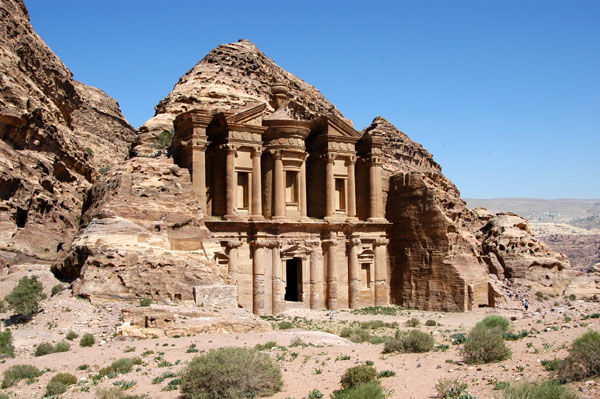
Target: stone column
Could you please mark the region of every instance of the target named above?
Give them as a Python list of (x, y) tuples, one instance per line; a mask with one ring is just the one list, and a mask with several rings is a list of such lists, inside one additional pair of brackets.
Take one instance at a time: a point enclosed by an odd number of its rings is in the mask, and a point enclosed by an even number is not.
[(250, 220), (256, 220), (263, 219), (262, 210), (262, 198), (261, 175), (261, 150), (257, 148), (252, 150), (252, 168), (253, 166), (252, 175), (252, 190), (251, 213)]
[(282, 277), (282, 264), (280, 254), (280, 242), (270, 244), (272, 247), (272, 314), (279, 314), (285, 311), (284, 293), (284, 289)]
[(361, 243), (360, 239), (356, 238), (352, 238), (349, 242), (349, 271), (348, 275), (349, 285), (349, 291), (348, 296), (350, 309), (355, 309), (359, 307), (360, 278), (360, 274), (359, 263), (358, 257), (359, 247)]
[(322, 309), (320, 290), (321, 290), (321, 282), (319, 270), (318, 256), (318, 252), (320, 248), (320, 242), (316, 240), (314, 241), (307, 241), (306, 244), (311, 249), (310, 256), (310, 309)]
[(331, 154), (328, 154), (326, 160), (326, 208), (325, 217), (331, 217), (335, 214), (334, 193), (335, 186), (334, 175), (334, 171), (333, 171), (335, 156)]
[(337, 310), (338, 305), (337, 300), (337, 269), (336, 264), (335, 249), (336, 241), (334, 236), (332, 235), (331, 239), (324, 241), (326, 245), (327, 249), (327, 308), (330, 309)]
[(204, 140), (194, 140), (192, 147), (192, 181), (193, 191), (197, 196), (200, 207), (203, 214), (206, 215), (207, 211), (206, 182), (206, 166), (205, 153), (207, 142)]
[(387, 245), (390, 241), (382, 237), (374, 242), (375, 250), (375, 306), (387, 305), (389, 303), (388, 294), (387, 267)]
[(299, 208), (301, 218), (307, 218), (307, 207), (306, 184), (306, 157), (303, 157), (302, 164), (300, 168), (299, 179), (299, 194), (300, 210)]
[(234, 207), (235, 209), (235, 193), (236, 189), (235, 162), (236, 150), (234, 147), (228, 146), (226, 149), (226, 174), (225, 178), (226, 182), (225, 194), (226, 200), (226, 213), (225, 218), (230, 219), (235, 218)]
[(277, 151), (273, 153), (274, 159), (274, 185), (273, 189), (274, 195), (274, 215), (273, 219), (285, 219), (285, 190), (284, 183), (285, 185), (282, 156), (282, 151)]
[(264, 244), (255, 242), (253, 244), (253, 313), (260, 316), (265, 314), (265, 279), (266, 257)]
[(348, 186), (347, 188), (348, 192), (348, 218), (356, 218), (356, 195), (355, 172), (355, 157), (350, 157), (347, 161)]
[(239, 241), (228, 241), (226, 245), (228, 249), (228, 278), (231, 284), (237, 284), (238, 278), (238, 248), (243, 244)]
[(370, 201), (370, 215), (369, 220), (373, 221), (377, 221), (381, 218), (380, 213), (381, 215), (380, 209), (382, 200), (381, 199), (381, 177), (380, 173), (379, 160), (374, 157), (371, 159), (370, 170), (369, 189)]

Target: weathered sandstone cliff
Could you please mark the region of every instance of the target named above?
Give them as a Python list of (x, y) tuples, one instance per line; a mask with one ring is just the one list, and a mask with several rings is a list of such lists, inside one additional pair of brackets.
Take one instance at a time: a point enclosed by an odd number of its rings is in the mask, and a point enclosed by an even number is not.
[(23, 262), (49, 262), (61, 257), (77, 230), (85, 193), (100, 173), (127, 158), (130, 146), (136, 134), (121, 113), (117, 102), (100, 90), (74, 80), (71, 73), (33, 30), (24, 3), (19, 0), (0, 0), (0, 116), (0, 258), (12, 264)]

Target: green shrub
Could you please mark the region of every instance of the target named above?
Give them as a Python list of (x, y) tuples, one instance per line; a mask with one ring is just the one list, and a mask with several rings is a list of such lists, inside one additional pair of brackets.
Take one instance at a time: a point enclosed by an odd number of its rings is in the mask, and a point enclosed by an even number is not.
[(378, 377), (381, 378), (386, 378), (395, 376), (396, 374), (394, 371), (390, 370), (383, 370), (379, 372)]
[(425, 322), (425, 326), (436, 326), (439, 324), (434, 320), (428, 320)]
[(88, 333), (86, 334), (84, 334), (80, 340), (80, 346), (83, 347), (92, 347), (95, 343), (95, 339), (93, 335)]
[(470, 333), (462, 349), (463, 359), (468, 363), (487, 363), (505, 360), (511, 356), (511, 352), (506, 345), (500, 332), (495, 328), (481, 328), (475, 327)]
[(278, 324), (278, 328), (281, 330), (290, 329), (294, 327), (292, 323), (288, 321), (283, 321)]
[(348, 389), (334, 391), (330, 398), (334, 399), (384, 399), (388, 397), (381, 386), (378, 382), (370, 382), (361, 384), (356, 387)]
[(546, 371), (556, 371), (561, 360), (557, 359), (553, 359), (551, 360), (542, 360), (541, 363), (543, 367), (544, 367)]
[(410, 327), (416, 327), (420, 325), (420, 321), (418, 319), (414, 318), (410, 319), (405, 322), (405, 326)]
[(530, 382), (524, 381), (507, 387), (502, 394), (502, 399), (578, 399), (577, 395), (555, 381)]
[(69, 331), (66, 335), (65, 337), (66, 339), (71, 341), (79, 337), (78, 334), (72, 331)]
[(511, 325), (509, 320), (499, 315), (488, 315), (474, 327), (476, 328), (480, 328), (495, 329), (502, 333), (502, 334), (507, 333), (510, 329)]
[(439, 379), (435, 386), (438, 398), (447, 399), (476, 399), (468, 391), (468, 384), (464, 383), (457, 379)]
[(50, 343), (45, 342), (37, 345), (34, 355), (34, 356), (38, 357), (47, 355), (53, 353), (53, 345)]
[(27, 277), (21, 278), (18, 283), (5, 298), (5, 300), (10, 308), (18, 315), (23, 316), (28, 316), (37, 311), (39, 302), (47, 296), (43, 292), (43, 286), (41, 282), (37, 280), (37, 276), (32, 276), (31, 278)]
[(451, 341), (452, 339), (452, 344), (457, 345), (463, 344), (467, 340), (467, 336), (463, 333), (457, 333), (450, 335)]
[(39, 344), (36, 348), (34, 356), (38, 357), (47, 355), (49, 354), (68, 351), (70, 348), (70, 344), (65, 341), (61, 341), (53, 346), (52, 344), (44, 342)]
[(259, 344), (255, 345), (254, 349), (260, 351), (267, 351), (277, 346), (277, 343), (274, 341), (269, 341), (264, 344)]
[(14, 358), (14, 348), (12, 344), (13, 340), (11, 330), (7, 329), (0, 333), (0, 359), (7, 357)]
[(51, 296), (54, 296), (60, 293), (64, 290), (64, 287), (61, 285), (63, 284), (58, 284), (54, 286), (53, 286), (51, 290)]
[(363, 365), (357, 365), (359, 366), (352, 367), (346, 370), (340, 381), (343, 388), (348, 389), (356, 387), (362, 384), (374, 381), (377, 381), (378, 375), (376, 370), (373, 366)]
[(373, 320), (369, 321), (361, 322), (359, 324), (361, 329), (378, 329), (383, 328), (386, 324), (381, 320)]
[(143, 307), (148, 307), (152, 304), (152, 300), (148, 298), (141, 298), (140, 301), (140, 306)]
[(85, 147), (85, 150), (87, 154), (91, 157), (93, 157), (93, 150), (89, 147)]
[(383, 353), (401, 352), (410, 353), (424, 353), (432, 350), (435, 344), (434, 338), (429, 334), (416, 330), (412, 330), (408, 332), (403, 332), (397, 331), (396, 336), (385, 341)]
[(21, 380), (26, 379), (32, 379), (38, 377), (42, 374), (39, 369), (31, 365), (16, 365), (10, 367), (6, 370), (4, 372), (2, 384), (2, 388), (7, 388), (16, 384)]
[(172, 135), (169, 131), (165, 130), (159, 134), (158, 139), (158, 147), (162, 149), (165, 149), (170, 146), (172, 139)]
[(269, 396), (279, 391), (283, 385), (279, 366), (273, 363), (269, 356), (253, 349), (225, 347), (210, 351), (204, 355), (194, 358), (184, 370), (181, 380), (181, 391), (186, 399), (233, 399), (260, 396)]
[(3, 300), (3, 299), (0, 298), (0, 313), (2, 313), (6, 312), (6, 306)]
[(112, 386), (114, 387), (101, 388), (97, 391), (96, 395), (96, 399), (145, 399), (149, 397), (146, 395), (128, 395), (122, 391), (120, 387)]
[(59, 373), (52, 377), (48, 383), (46, 387), (46, 396), (58, 395), (63, 393), (67, 391), (69, 386), (77, 383), (77, 379), (74, 375), (67, 373)]
[(340, 332), (340, 336), (346, 338), (351, 341), (355, 343), (361, 343), (365, 341), (368, 341), (370, 337), (370, 333), (366, 330), (361, 328), (344, 327)]
[(589, 331), (576, 339), (569, 350), (569, 356), (563, 361), (559, 362), (557, 369), (559, 379), (564, 382), (571, 381), (578, 381), (600, 374), (600, 333), (593, 331)]
[(308, 395), (308, 399), (322, 399), (324, 396), (322, 392), (321, 393), (318, 389), (314, 389), (310, 391)]
[(508, 332), (503, 334), (503, 338), (506, 340), (513, 340), (513, 341), (528, 337), (529, 336), (529, 332), (525, 330), (522, 330), (518, 333), (514, 333)]

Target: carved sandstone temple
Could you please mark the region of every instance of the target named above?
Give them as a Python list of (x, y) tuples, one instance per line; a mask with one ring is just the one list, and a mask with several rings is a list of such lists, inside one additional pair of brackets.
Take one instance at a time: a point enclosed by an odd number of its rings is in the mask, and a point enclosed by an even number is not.
[(176, 117), (172, 151), (175, 162), (190, 171), (194, 188), (205, 216), (205, 223), (222, 248), (216, 255), (216, 261), (228, 277), (228, 283), (237, 286), (238, 304), (259, 315), (276, 314), (290, 307), (321, 309), (355, 308), (389, 303), (387, 221), (384, 216), (381, 164), (382, 138), (376, 135), (361, 135), (346, 121), (332, 115), (323, 115), (311, 121), (295, 120), (284, 111), (289, 101), (286, 86), (276, 83), (272, 89), (276, 111), (265, 118), (266, 104), (260, 103), (235, 112), (221, 112), (205, 109), (194, 109)]

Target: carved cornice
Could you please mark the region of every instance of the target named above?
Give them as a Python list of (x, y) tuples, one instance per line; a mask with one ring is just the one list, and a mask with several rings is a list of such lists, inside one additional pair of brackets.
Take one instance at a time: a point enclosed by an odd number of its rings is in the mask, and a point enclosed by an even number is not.
[(389, 239), (383, 238), (379, 238), (375, 240), (374, 243), (375, 246), (385, 246), (389, 244)]
[(236, 240), (232, 240), (234, 241), (227, 241), (226, 243), (226, 247), (229, 249), (233, 249), (241, 247), (243, 244), (243, 242)]

